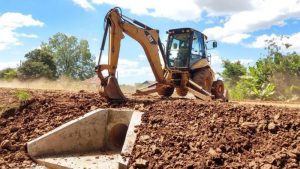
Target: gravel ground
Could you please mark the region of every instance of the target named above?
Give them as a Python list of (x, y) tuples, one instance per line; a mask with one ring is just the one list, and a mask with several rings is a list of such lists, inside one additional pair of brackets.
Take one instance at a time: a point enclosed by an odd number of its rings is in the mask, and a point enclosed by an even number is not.
[[(0, 168), (25, 168), (34, 165), (25, 152), (25, 143), (57, 127), (66, 122), (76, 118), (91, 110), (98, 108), (119, 108), (126, 107), (146, 112), (142, 118), (142, 124), (137, 128), (138, 136), (132, 155), (124, 154), (130, 157), (130, 167), (135, 168), (233, 168), (300, 168), (300, 109), (258, 105), (237, 105), (230, 103), (206, 103), (196, 100), (173, 98), (169, 99), (152, 96), (132, 98), (125, 103), (109, 103), (96, 93), (80, 92), (76, 93), (57, 91), (29, 90), (32, 99), (22, 103), (19, 108), (3, 113), (0, 119)], [(8, 89), (0, 88), (0, 95), (3, 100), (10, 99), (14, 89)]]
[(299, 109), (294, 109), (264, 106), (238, 106), (227, 103), (215, 103), (207, 104), (190, 101), (177, 100), (173, 101), (161, 101), (160, 106), (149, 106), (142, 120), (142, 123), (138, 129), (138, 138), (131, 156), (131, 165), (138, 168), (223, 168), (227, 167), (232, 168), (299, 168), (300, 158), (300, 113)]

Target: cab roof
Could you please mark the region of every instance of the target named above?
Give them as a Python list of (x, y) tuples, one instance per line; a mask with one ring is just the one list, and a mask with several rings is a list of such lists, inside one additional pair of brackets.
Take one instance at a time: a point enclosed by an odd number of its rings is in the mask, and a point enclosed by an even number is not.
[(181, 33), (182, 32), (191, 32), (193, 31), (200, 32), (192, 28), (177, 28), (175, 29), (171, 29), (167, 32)]
[(207, 39), (207, 36), (201, 32), (192, 28), (177, 28), (175, 29), (171, 29), (167, 31), (167, 34), (175, 34), (189, 32), (197, 32), (203, 34), (206, 39)]

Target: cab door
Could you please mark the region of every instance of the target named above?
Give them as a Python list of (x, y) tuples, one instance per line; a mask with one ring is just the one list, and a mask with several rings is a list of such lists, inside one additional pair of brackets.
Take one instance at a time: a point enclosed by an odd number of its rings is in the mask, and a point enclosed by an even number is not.
[(192, 33), (190, 32), (184, 32), (186, 33), (171, 34), (169, 37), (167, 48), (167, 57), (168, 67), (171, 68), (181, 68), (185, 69), (189, 67), (191, 39)]
[(194, 32), (193, 35), (192, 46), (191, 50), (191, 54), (190, 58), (189, 67), (191, 67), (200, 60), (206, 58), (205, 48), (204, 41), (202, 34), (199, 32)]

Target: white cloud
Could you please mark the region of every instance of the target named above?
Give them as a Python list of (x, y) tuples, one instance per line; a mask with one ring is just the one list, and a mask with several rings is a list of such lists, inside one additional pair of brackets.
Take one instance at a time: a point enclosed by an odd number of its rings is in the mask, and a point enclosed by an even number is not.
[(229, 4), (227, 0), (187, 0), (183, 1), (165, 0), (73, 0), (73, 2), (85, 9), (93, 8), (93, 4), (96, 5), (108, 4), (112, 6), (118, 6), (122, 8), (127, 9), (132, 13), (139, 15), (148, 15), (156, 17), (163, 17), (174, 20), (183, 21), (198, 21), (201, 17), (202, 11), (207, 11), (209, 16), (215, 16), (232, 14), (232, 13), (250, 9), (255, 8), (251, 1), (232, 0)]
[(36, 39), (39, 37), (37, 35), (33, 34), (28, 34), (22, 33), (17, 36), (28, 38)]
[(236, 33), (238, 34), (228, 35), (230, 36), (226, 36), (221, 40), (226, 43), (231, 43), (236, 44), (243, 40), (244, 39), (246, 39), (250, 37), (250, 34)]
[[(291, 35), (285, 35), (283, 36), (274, 34), (268, 35), (264, 34), (260, 36), (257, 37), (255, 41), (247, 45), (247, 47), (254, 48), (262, 48), (266, 47), (266, 41), (269, 40), (274, 40), (283, 50), (288, 51), (295, 51), (300, 52), (300, 45), (299, 41), (300, 37), (300, 32), (298, 32)], [(285, 50), (284, 48), (284, 44), (290, 44), (292, 45), (289, 49)]]
[(248, 10), (252, 10), (254, 7), (254, 5), (251, 0), (229, 0), (231, 1), (225, 0), (196, 0), (197, 5), (200, 7), (204, 8), (208, 13), (208, 15), (212, 16), (227, 15), (238, 12)]
[(270, 35), (264, 34), (263, 35), (256, 37), (256, 40), (250, 44), (246, 45), (247, 47), (254, 48), (264, 48), (266, 46), (266, 42), (267, 40), (276, 39), (277, 37), (277, 35), (273, 34)]
[(125, 68), (138, 67), (139, 66), (139, 62), (137, 61), (130, 60), (126, 59), (119, 59), (118, 63), (117, 67), (118, 65), (118, 68)]
[(247, 10), (236, 12), (229, 16), (229, 19), (225, 22), (223, 26), (218, 26), (210, 28), (204, 30), (204, 32), (209, 38), (220, 40), (224, 42), (231, 43), (238, 43), (245, 39), (250, 38), (250, 33), (258, 30), (267, 29), (274, 25), (281, 26), (285, 24), (284, 20), (291, 19), (300, 17), (300, 0), (251, 0), (252, 4), (255, 4), (255, 8), (251, 8)]
[(222, 59), (219, 55), (215, 53), (211, 53), (211, 66), (213, 70), (215, 73), (215, 78), (218, 79), (219, 77), (217, 74), (217, 72), (222, 72), (223, 70), (222, 63)]
[(86, 10), (95, 10), (95, 9), (88, 0), (73, 0), (74, 3), (79, 6), (85, 9)]
[(203, 32), (211, 39), (215, 39), (227, 43), (237, 44), (246, 39), (251, 38), (251, 33), (260, 30), (269, 28), (272, 26), (283, 26), (287, 24), (285, 21), (289, 19), (300, 19), (300, 0), (250, 0), (246, 1), (240, 0), (231, 0), (229, 3), (228, 0), (188, 0), (175, 2), (172, 0), (99, 0), (72, 0), (85, 9), (94, 8), (93, 5), (100, 5), (107, 4), (113, 6), (118, 6), (129, 11), (134, 14), (141, 15), (146, 15), (156, 17), (162, 17), (179, 21), (199, 21), (204, 13), (207, 17), (207, 23), (210, 23), (211, 19), (216, 17), (220, 17), (221, 25), (205, 29)]
[[(139, 61), (127, 59), (119, 58), (117, 68), (118, 76), (121, 80), (125, 78), (135, 78), (140, 77), (145, 78), (144, 80), (154, 79), (153, 78), (154, 76), (151, 69), (150, 65), (148, 66), (144, 66), (145, 61)], [(107, 64), (108, 62), (108, 57), (106, 56), (102, 56), (101, 63), (102, 64)], [(138, 56), (142, 56), (142, 53), (141, 55)], [(147, 60), (146, 63), (148, 63)], [(146, 57), (145, 55), (144, 57)], [(105, 75), (107, 75), (106, 73)]]
[(108, 5), (121, 7), (123, 9), (128, 9), (131, 13), (139, 15), (147, 15), (157, 17), (162, 17), (174, 20), (181, 21), (191, 21), (200, 20), (201, 16), (201, 8), (196, 0), (185, 0), (184, 3), (180, 2), (175, 2), (172, 0), (74, 0), (72, 1), (85, 9), (91, 7), (86, 6), (90, 6), (93, 8), (92, 4), (97, 5), (110, 4)]
[(45, 24), (41, 22), (41, 21), (33, 19), (31, 15), (24, 15), (20, 13), (16, 13), (8, 12), (1, 15), (0, 16), (0, 50), (2, 50), (6, 49), (11, 46), (21, 45), (22, 44), (19, 40), (18, 37), (32, 38), (37, 38), (37, 36), (32, 34), (17, 33), (16, 30), (17, 29), (22, 27), (37, 26), (41, 27)]
[(45, 24), (40, 21), (33, 19), (31, 15), (24, 15), (20, 13), (7, 12), (0, 16), (0, 28), (3, 29), (13, 29), (13, 30), (20, 27), (37, 26), (42, 26)]
[(222, 64), (222, 60), (220, 56), (216, 54), (212, 53), (211, 56), (211, 64), (214, 65), (221, 65)]
[(118, 68), (117, 67), (118, 74), (120, 77), (121, 78), (126, 78), (131, 77), (133, 78), (139, 76), (141, 77), (146, 76), (144, 77), (149, 77), (149, 75), (153, 75), (150, 65), (148, 66), (142, 66), (142, 62), (130, 60), (128, 59), (119, 59)]
[[(217, 72), (222, 72), (223, 70), (223, 68), (222, 63), (223, 63), (222, 59), (218, 54), (214, 53), (212, 53), (211, 56), (211, 65), (214, 71)], [(240, 61), (240, 63), (246, 66), (247, 65), (248, 65), (254, 61), (251, 59), (244, 59), (242, 58), (240, 59), (233, 60), (233, 62)]]
[(147, 58), (145, 54), (140, 54), (139, 53), (138, 58), (140, 61), (144, 61), (148, 59)]
[(0, 62), (0, 70), (2, 70), (6, 68), (16, 68), (20, 62), (14, 61), (9, 61), (5, 62)]
[(129, 11), (134, 14), (141, 15), (146, 15), (156, 17), (162, 17), (179, 21), (199, 21), (204, 13), (207, 17), (207, 23), (211, 23), (210, 19), (221, 16), (220, 20), (221, 26), (217, 26), (205, 29), (203, 32), (211, 39), (215, 39), (227, 43), (237, 44), (246, 39), (251, 38), (251, 33), (260, 30), (269, 28), (274, 25), (281, 26), (286, 25), (286, 19), (300, 19), (300, 0), (250, 0), (246, 1), (242, 0), (231, 0), (229, 3), (228, 0), (188, 0), (175, 2), (172, 0), (72, 0), (85, 5), (79, 5), (84, 8), (93, 8), (93, 5), (100, 5), (107, 4), (113, 6), (118, 6)]
[(18, 40), (16, 36), (16, 33), (15, 33), (10, 30), (8, 30), (0, 29), (0, 51), (5, 49), (9, 46), (13, 45), (18, 46), (16, 45), (21, 45), (21, 44)]

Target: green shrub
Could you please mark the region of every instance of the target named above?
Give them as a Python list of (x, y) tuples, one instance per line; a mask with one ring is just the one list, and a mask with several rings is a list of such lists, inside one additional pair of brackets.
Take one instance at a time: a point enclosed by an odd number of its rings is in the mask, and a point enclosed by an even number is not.
[(31, 98), (30, 94), (26, 91), (22, 90), (17, 90), (19, 91), (16, 91), (15, 95), (18, 99), (20, 101), (25, 101), (30, 99)]
[(6, 68), (8, 69), (4, 69), (0, 71), (0, 79), (9, 80), (11, 80), (17, 77), (17, 73), (16, 69), (10, 68)]
[(280, 49), (281, 49), (274, 41), (270, 41), (267, 48), (268, 53), (265, 57), (260, 59), (256, 62), (254, 66), (250, 66), (246, 69), (238, 62), (223, 61), (224, 70), (221, 74), (225, 82), (227, 89), (229, 92), (230, 99), (236, 100), (249, 99), (272, 100), (299, 100), (300, 92), (300, 55), (295, 52), (291, 53), (281, 52)]
[(238, 81), (236, 85), (233, 87), (229, 87), (227, 88), (229, 93), (229, 99), (232, 100), (243, 100), (247, 98), (248, 93), (246, 88), (245, 87), (245, 83), (244, 83), (240, 81)]
[(54, 78), (53, 77), (53, 72), (48, 68), (50, 67), (42, 62), (38, 62), (29, 60), (26, 60), (18, 69), (18, 75), (19, 79), (23, 80), (34, 79), (38, 79), (44, 77), (50, 79)]

